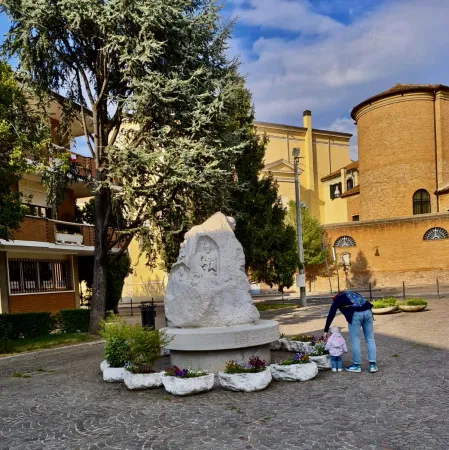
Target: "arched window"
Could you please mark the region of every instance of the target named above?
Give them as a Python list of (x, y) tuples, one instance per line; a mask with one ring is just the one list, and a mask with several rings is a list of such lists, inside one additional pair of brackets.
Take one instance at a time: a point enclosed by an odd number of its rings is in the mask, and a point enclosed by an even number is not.
[(448, 239), (449, 235), (448, 231), (443, 228), (437, 227), (436, 227), (429, 229), (424, 235), (423, 240), (433, 240)]
[(413, 198), (413, 215), (422, 214), (426, 214), (431, 212), (430, 195), (426, 190), (420, 189), (414, 193)]
[(355, 241), (352, 237), (348, 236), (341, 236), (335, 241), (334, 246), (334, 247), (338, 248), (349, 247), (355, 247), (356, 245)]
[(352, 177), (347, 179), (347, 190), (349, 190), (353, 188), (354, 186), (354, 181)]

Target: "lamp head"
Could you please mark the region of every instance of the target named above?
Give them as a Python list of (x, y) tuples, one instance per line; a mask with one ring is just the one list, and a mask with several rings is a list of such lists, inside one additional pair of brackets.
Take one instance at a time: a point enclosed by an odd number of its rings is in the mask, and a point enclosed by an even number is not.
[(300, 148), (296, 147), (294, 149), (293, 147), (292, 153), (293, 157), (297, 158), (298, 156), (299, 158), (300, 152)]

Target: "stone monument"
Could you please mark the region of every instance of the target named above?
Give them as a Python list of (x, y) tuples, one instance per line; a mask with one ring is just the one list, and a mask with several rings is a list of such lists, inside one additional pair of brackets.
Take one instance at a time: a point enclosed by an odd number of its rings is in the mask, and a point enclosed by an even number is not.
[(252, 301), (249, 282), (244, 271), (245, 259), (242, 247), (234, 235), (235, 220), (218, 212), (202, 224), (194, 227), (186, 235), (177, 262), (173, 265), (169, 277), (165, 297), (165, 312), (168, 322), (167, 335), (173, 338), (167, 347), (170, 351), (171, 363), (180, 366), (200, 370), (218, 371), (223, 369), (226, 362), (231, 359), (243, 362), (248, 360), (250, 356), (256, 355), (270, 363), (270, 343), (279, 338), (279, 327), (276, 321), (260, 320), (260, 315)]

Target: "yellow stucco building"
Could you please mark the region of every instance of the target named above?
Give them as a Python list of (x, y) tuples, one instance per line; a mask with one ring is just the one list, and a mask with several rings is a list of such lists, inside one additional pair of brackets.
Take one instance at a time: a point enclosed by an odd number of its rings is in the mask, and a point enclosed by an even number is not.
[[(337, 184), (333, 176), (336, 172), (340, 175), (349, 167), (343, 176), (356, 180), (357, 165), (350, 160), (349, 151), (349, 142), (352, 135), (347, 133), (312, 128), (312, 115), (310, 111), (303, 111), (303, 126), (293, 126), (263, 122), (255, 122), (256, 132), (261, 135), (266, 134), (268, 141), (265, 157), (265, 163), (264, 172), (271, 172), (279, 184), (279, 193), (285, 205), (291, 200), (295, 200), (294, 168), (292, 154), (293, 148), (300, 148), (300, 191), (301, 201), (305, 203), (315, 217), (319, 219), (321, 223), (326, 224), (345, 222), (348, 216), (346, 199), (333, 195)], [(162, 299), (167, 278), (166, 273), (159, 268), (151, 269), (145, 265), (145, 257), (139, 257), (139, 248), (138, 241), (134, 240), (130, 246), (130, 254), (133, 264), (134, 273), (126, 279), (122, 298), (127, 301), (132, 298), (136, 302), (151, 299)], [(346, 190), (346, 186), (338, 186), (340, 192)]]

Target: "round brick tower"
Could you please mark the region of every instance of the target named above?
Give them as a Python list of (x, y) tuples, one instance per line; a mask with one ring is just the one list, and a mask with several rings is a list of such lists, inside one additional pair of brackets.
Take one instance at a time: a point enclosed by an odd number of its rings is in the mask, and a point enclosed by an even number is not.
[[(385, 219), (439, 211), (439, 203), (435, 191), (449, 181), (447, 172), (449, 161), (449, 126), (443, 126), (449, 119), (449, 87), (441, 85), (409, 85), (397, 84), (391, 89), (366, 100), (354, 108), (350, 116), (357, 122), (360, 174), (360, 220)], [(445, 139), (446, 129), (448, 129), (448, 139)]]

